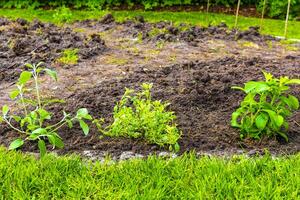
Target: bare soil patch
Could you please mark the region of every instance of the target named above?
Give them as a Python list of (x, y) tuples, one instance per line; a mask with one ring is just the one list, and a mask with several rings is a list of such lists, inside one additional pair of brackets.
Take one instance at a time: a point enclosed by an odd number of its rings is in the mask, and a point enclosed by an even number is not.
[[(179, 28), (177, 33), (169, 31), (174, 28), (178, 28), (167, 22), (155, 23), (148, 23), (141, 18), (121, 23), (116, 22), (111, 16), (106, 16), (103, 20), (78, 22), (66, 28), (56, 28), (58, 33), (68, 30), (85, 38), (97, 35), (105, 41), (107, 51), (102, 52), (103, 48), (103, 41), (94, 42), (99, 45), (101, 54), (85, 59), (76, 66), (64, 68), (55, 65), (61, 80), (55, 85), (50, 85), (47, 78), (43, 80), (45, 91), (56, 88), (51, 95), (65, 99), (67, 103), (50, 109), (58, 113), (54, 120), (60, 116), (62, 108), (71, 113), (76, 108), (87, 107), (95, 118), (105, 118), (105, 127), (111, 122), (113, 107), (124, 92), (125, 87), (138, 89), (141, 83), (150, 82), (154, 84), (153, 95), (154, 99), (160, 99), (171, 102), (170, 109), (174, 111), (178, 117), (176, 122), (184, 134), (179, 142), (181, 147), (181, 153), (194, 150), (201, 152), (226, 152), (235, 153), (245, 151), (257, 151), (262, 152), (265, 148), (276, 154), (288, 153), (292, 154), (300, 151), (300, 112), (296, 112), (294, 116), (290, 119), (289, 142), (285, 142), (277, 138), (264, 138), (260, 141), (248, 140), (240, 141), (239, 132), (230, 126), (231, 113), (236, 109), (243, 97), (242, 93), (231, 89), (230, 86), (241, 85), (246, 81), (263, 79), (261, 69), (270, 72), (277, 76), (286, 75), (295, 78), (300, 78), (300, 50), (285, 46), (272, 37), (260, 35), (254, 27), (245, 32), (239, 32), (228, 30), (225, 25), (206, 28), (197, 27)], [(78, 126), (71, 130), (65, 128), (60, 133), (66, 144), (66, 148), (57, 152), (61, 153), (76, 152), (81, 153), (85, 151), (107, 152), (119, 155), (126, 151), (147, 155), (151, 153), (166, 150), (155, 145), (150, 145), (141, 140), (102, 137), (96, 128), (92, 125), (89, 137), (83, 137)], [(6, 127), (0, 126), (0, 143), (7, 145), (17, 135)], [(154, 29), (171, 29), (160, 35), (150, 36), (149, 32)], [(37, 151), (36, 145), (27, 144), (22, 150), (29, 151)], [(293, 90), (295, 96), (300, 97), (300, 88), (296, 86)], [(93, 42), (90, 47), (86, 47), (86, 52), (93, 52)], [(7, 68), (6, 73), (12, 73), (13, 68)], [(164, 41), (162, 47), (156, 44), (160, 41)], [(138, 39), (139, 35), (145, 35), (140, 42)], [(7, 59), (6, 63), (14, 62), (14, 59)], [(2, 106), (6, 100), (0, 98)], [(71, 34), (65, 34), (68, 39)]]

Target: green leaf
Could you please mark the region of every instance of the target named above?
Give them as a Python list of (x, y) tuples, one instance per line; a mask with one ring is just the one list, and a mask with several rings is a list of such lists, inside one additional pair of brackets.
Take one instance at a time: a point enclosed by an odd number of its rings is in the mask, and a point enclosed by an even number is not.
[(280, 131), (276, 132), (287, 141), (285, 142), (288, 142), (288, 138), (286, 134)]
[(44, 70), (53, 80), (57, 81), (57, 72), (53, 70), (48, 69), (44, 69)]
[(240, 112), (234, 112), (233, 114), (232, 112), (231, 126), (234, 127), (239, 128), (240, 126), (241, 125), (237, 122), (239, 115), (240, 117)]
[(28, 71), (23, 71), (20, 76), (19, 80), (18, 81), (19, 84), (22, 85), (26, 84), (31, 78), (32, 77), (32, 73)]
[(269, 89), (269, 85), (268, 87), (267, 83), (263, 82), (260, 82), (250, 81), (246, 83), (245, 86), (245, 91), (246, 93), (253, 92), (259, 93), (262, 92), (270, 90)]
[(79, 120), (80, 126), (82, 129), (84, 133), (84, 135), (88, 135), (89, 131), (89, 127), (88, 126), (83, 120)]
[(256, 117), (255, 121), (256, 125), (259, 130), (264, 130), (267, 124), (268, 120), (268, 115), (264, 113), (262, 113)]
[(290, 96), (289, 94), (288, 99), (290, 103), (290, 107), (295, 110), (299, 109), (299, 101), (295, 96), (291, 95)]
[(89, 114), (87, 109), (86, 108), (82, 108), (78, 110), (77, 113), (77, 117), (78, 119), (82, 119), (83, 117), (83, 119), (92, 120), (92, 118)]
[(44, 141), (45, 140), (40, 140), (38, 141), (38, 145), (40, 152), (40, 157), (43, 158), (46, 154), (47, 148), (46, 150), (46, 145)]
[(48, 131), (44, 128), (39, 128), (35, 130), (31, 133), (33, 134), (40, 135), (47, 135)]
[(244, 88), (236, 86), (232, 86), (231, 89), (233, 89), (245, 91)]
[(263, 71), (264, 76), (267, 82), (273, 79), (273, 75), (270, 73)]
[(174, 148), (175, 152), (179, 152), (180, 150), (180, 146), (177, 142), (174, 146)]
[(300, 79), (292, 79), (288, 81), (287, 80), (286, 84), (300, 84)]
[(64, 147), (64, 143), (63, 142), (56, 134), (52, 133), (52, 134), (47, 135), (47, 137), (49, 141), (53, 146), (54, 147), (62, 148)]
[(284, 122), (284, 118), (280, 115), (276, 115), (276, 119), (275, 124), (276, 122), (277, 127), (281, 127), (282, 126)]
[(9, 149), (9, 150), (13, 150), (18, 148), (22, 146), (24, 143), (25, 142), (21, 139), (19, 138), (15, 140), (10, 144)]
[(18, 90), (15, 90), (11, 91), (9, 95), (10, 99), (14, 100), (20, 93), (20, 91)]
[(48, 119), (51, 119), (51, 116), (49, 112), (44, 109), (40, 108), (36, 111), (39, 113), (40, 117), (42, 120), (46, 119), (50, 120)]
[(4, 116), (6, 116), (7, 115), (9, 111), (9, 107), (6, 105), (5, 104), (2, 108), (3, 117)]
[(275, 112), (274, 111), (265, 109), (266, 110), (262, 110), (268, 113), (273, 124), (280, 128), (282, 125), (284, 121), (284, 118), (280, 115), (279, 115)]
[(68, 125), (69, 128), (71, 129), (73, 126), (73, 124), (71, 120), (67, 119), (66, 120), (66, 121)]

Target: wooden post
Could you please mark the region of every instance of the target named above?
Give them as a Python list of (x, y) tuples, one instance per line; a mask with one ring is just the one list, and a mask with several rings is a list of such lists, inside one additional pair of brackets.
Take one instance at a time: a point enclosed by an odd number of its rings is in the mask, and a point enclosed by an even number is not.
[(238, 3), (236, 13), (235, 25), (234, 27), (236, 30), (237, 27), (238, 19), (240, 6), (241, 0), (238, 0)]
[(206, 15), (206, 21), (209, 26), (209, 19), (208, 21), (209, 12), (210, 4), (210, 0), (208, 0), (207, 4)]
[(286, 19), (285, 23), (285, 27), (284, 38), (287, 39), (288, 24), (289, 16), (290, 8), (291, 0), (288, 0), (288, 5)]
[(264, 0), (263, 6), (261, 20), (260, 25), (260, 29), (261, 31), (263, 27), (263, 23), (264, 17), (266, 6), (267, 0)]
[(209, 13), (210, 4), (210, 0), (208, 0), (207, 5), (207, 13)]

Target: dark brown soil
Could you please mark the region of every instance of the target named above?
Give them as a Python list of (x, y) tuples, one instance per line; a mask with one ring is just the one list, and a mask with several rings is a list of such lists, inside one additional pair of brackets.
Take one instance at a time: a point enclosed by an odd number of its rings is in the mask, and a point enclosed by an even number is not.
[(18, 78), (20, 72), (25, 63), (34, 63), (43, 62), (49, 65), (54, 63), (62, 54), (65, 49), (78, 49), (79, 62), (100, 54), (107, 49), (104, 42), (99, 35), (93, 35), (89, 38), (82, 34), (77, 33), (68, 28), (61, 28), (49, 23), (43, 23), (36, 21), (30, 23), (25, 20), (21, 19), (14, 21), (10, 21), (4, 18), (0, 18), (0, 44), (1, 42), (0, 51), (0, 82), (7, 81), (12, 81)]
[(202, 41), (209, 39), (232, 40), (233, 41), (240, 40), (244, 40), (259, 43), (263, 43), (269, 40), (276, 40), (275, 38), (267, 35), (261, 35), (259, 32), (259, 27), (250, 27), (249, 30), (244, 31), (234, 30), (230, 30), (225, 23), (221, 23), (220, 25), (207, 27), (192, 26), (183, 23), (178, 26), (174, 26), (171, 22), (167, 22), (163, 21), (158, 23), (152, 23), (146, 22), (142, 16), (138, 16), (133, 20), (128, 20), (121, 23), (116, 22), (112, 15), (108, 13), (103, 19), (99, 21), (95, 20), (88, 20), (77, 23), (82, 26), (91, 27), (96, 30), (103, 31), (116, 28), (116, 27), (121, 25), (123, 30), (122, 33), (125, 35), (130, 35), (135, 38), (141, 39), (147, 42), (174, 42), (183, 41), (187, 42), (192, 45), (195, 45), (197, 42)]
[[(183, 134), (179, 142), (182, 152), (194, 150), (205, 152), (215, 151), (236, 153), (242, 150), (249, 151), (253, 150), (262, 151), (267, 148), (272, 152), (278, 154), (285, 153), (292, 154), (300, 151), (300, 112), (296, 112), (294, 116), (290, 119), (289, 142), (283, 141), (279, 138), (264, 138), (259, 141), (248, 139), (241, 141), (239, 137), (239, 131), (230, 126), (231, 113), (237, 108), (243, 97), (243, 93), (231, 89), (231, 86), (240, 85), (247, 81), (263, 79), (262, 70), (270, 72), (277, 76), (287, 75), (293, 78), (300, 78), (299, 64), (300, 66), (299, 51), (289, 52), (279, 43), (271, 37), (261, 35), (253, 28), (242, 37), (240, 42), (233, 38), (224, 25), (205, 29), (194, 27), (190, 30), (180, 31), (171, 35), (174, 40), (165, 40), (166, 44), (153, 59), (146, 58), (153, 46), (162, 38), (155, 38), (145, 37), (143, 43), (135, 43), (127, 37), (135, 38), (137, 34), (149, 31), (155, 27), (167, 27), (171, 25), (165, 22), (154, 24), (147, 23), (142, 18), (117, 24), (111, 16), (107, 16), (100, 21), (88, 21), (75, 23), (73, 27), (86, 29), (85, 37), (96, 32), (105, 38), (109, 51), (105, 53), (91, 62), (85, 61), (73, 68), (57, 69), (63, 80), (57, 85), (61, 90), (55, 95), (66, 100), (66, 104), (50, 108), (53, 112), (58, 113), (54, 120), (58, 120), (63, 109), (70, 112), (82, 107), (88, 108), (91, 114), (97, 118), (105, 118), (104, 126), (108, 125), (112, 120), (113, 107), (123, 94), (125, 87), (138, 89), (142, 82), (154, 83), (153, 98), (171, 102), (169, 109), (175, 112), (178, 118), (176, 122)], [(104, 151), (119, 155), (125, 151), (132, 151), (136, 153), (147, 154), (158, 151), (165, 150), (155, 145), (150, 145), (141, 139), (137, 140), (121, 138), (112, 138), (104, 137), (100, 139), (101, 135), (94, 125), (91, 125), (91, 132), (88, 137), (84, 137), (78, 125), (72, 130), (65, 128), (59, 131), (67, 147), (59, 153), (82, 152), (86, 150)], [(0, 143), (7, 145), (15, 138), (17, 134), (1, 124), (0, 129)], [(37, 151), (36, 144), (25, 144), (23, 151)], [(124, 64), (120, 64), (110, 57), (117, 58), (126, 58), (133, 61)], [(171, 53), (177, 55), (173, 64), (167, 64)], [(293, 94), (300, 98), (300, 87), (293, 87)], [(272, 40), (272, 48), (266, 45), (265, 40)], [(194, 39), (190, 41), (184, 38), (194, 35)], [(255, 42), (250, 44), (243, 45), (245, 40)], [(107, 58), (110, 63), (103, 63), (103, 57)], [(138, 53), (132, 54), (133, 45)], [(134, 27), (140, 23), (142, 27)], [(210, 28), (216, 30), (209, 33)], [(9, 62), (15, 62), (12, 58)], [(191, 46), (192, 41), (195, 45)]]

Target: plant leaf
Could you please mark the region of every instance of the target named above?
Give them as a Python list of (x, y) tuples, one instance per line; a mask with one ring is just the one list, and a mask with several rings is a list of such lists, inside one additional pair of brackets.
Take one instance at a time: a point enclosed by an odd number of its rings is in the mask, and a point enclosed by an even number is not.
[(14, 100), (20, 93), (20, 91), (18, 90), (15, 90), (11, 91), (9, 95), (10, 99)]
[(89, 131), (89, 127), (88, 126), (83, 120), (79, 120), (80, 126), (82, 129), (84, 133), (84, 135), (88, 135)]
[(9, 111), (9, 107), (6, 105), (5, 104), (2, 108), (3, 117), (4, 116), (6, 116), (7, 115)]
[(287, 80), (286, 84), (300, 84), (300, 79), (292, 79), (288, 81)]
[(54, 80), (57, 81), (57, 72), (53, 70), (47, 69), (47, 68), (43, 70)]
[(24, 143), (25, 142), (21, 139), (19, 138), (15, 140), (10, 144), (9, 149), (9, 150), (13, 150), (18, 148), (22, 146)]
[(46, 145), (44, 141), (45, 140), (40, 140), (38, 141), (38, 145), (40, 152), (40, 157), (43, 158), (46, 154), (46, 150), (47, 152), (46, 147)]
[(232, 112), (231, 126), (234, 127), (239, 128), (240, 126), (241, 125), (237, 122), (239, 115), (240, 117), (240, 112), (234, 112), (233, 114)]
[(259, 130), (264, 130), (267, 124), (268, 120), (268, 115), (264, 113), (262, 113), (256, 117), (255, 122), (256, 125)]
[(290, 107), (295, 110), (299, 109), (299, 101), (295, 96), (291, 95), (290, 96), (289, 94), (288, 99), (290, 103)]
[(64, 143), (63, 142), (59, 137), (52, 133), (52, 134), (47, 135), (47, 137), (49, 141), (53, 146), (54, 147), (62, 148), (64, 147)]
[(86, 108), (82, 108), (78, 110), (77, 113), (77, 117), (78, 119), (82, 119), (83, 117), (83, 119), (92, 120), (92, 118), (89, 114), (87, 109)]
[(287, 141), (285, 142), (288, 142), (288, 138), (286, 134), (280, 131), (276, 132)]
[(25, 84), (31, 79), (32, 75), (32, 73), (28, 71), (23, 71), (20, 75), (18, 82), (20, 85), (24, 85)]

